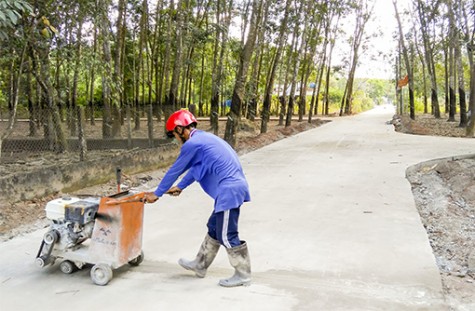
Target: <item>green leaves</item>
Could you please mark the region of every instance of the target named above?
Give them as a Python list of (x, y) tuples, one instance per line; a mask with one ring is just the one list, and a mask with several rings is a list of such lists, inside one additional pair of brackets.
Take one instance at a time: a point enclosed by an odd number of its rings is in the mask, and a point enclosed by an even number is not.
[(7, 40), (8, 38), (7, 30), (15, 27), (19, 22), (23, 13), (31, 13), (33, 9), (26, 1), (22, 0), (0, 0), (0, 40)]

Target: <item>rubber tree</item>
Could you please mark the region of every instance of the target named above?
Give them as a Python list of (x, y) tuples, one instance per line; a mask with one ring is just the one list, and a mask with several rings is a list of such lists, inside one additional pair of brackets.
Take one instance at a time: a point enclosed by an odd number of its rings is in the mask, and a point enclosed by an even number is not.
[(286, 114), (287, 106), (287, 102), (286, 98), (291, 72), (287, 69), (291, 68), (291, 64), (294, 47), (296, 43), (296, 36), (292, 36), (292, 42), (290, 46), (286, 46), (285, 51), (284, 60), (285, 58), (285, 65), (281, 63), (281, 71), (284, 71), (284, 81), (282, 89), (282, 93), (279, 97), (280, 108), (279, 113), (279, 123), (278, 121), (279, 126), (284, 125)]
[(466, 136), (471, 137), (475, 136), (475, 70), (475, 64), (474, 60), (475, 46), (475, 42), (474, 38), (475, 34), (475, 24), (472, 23), (472, 27), (470, 30), (468, 19), (467, 9), (462, 5), (462, 18), (464, 26), (463, 41), (465, 43), (467, 58), (468, 58), (470, 79), (469, 86), (469, 94), (468, 111), (471, 113), (468, 117), (468, 121), (466, 129)]
[[(320, 69), (320, 75), (323, 75), (323, 71), (325, 71), (325, 79), (322, 110), (323, 115), (329, 115), (329, 106), (330, 102), (329, 98), (330, 78), (333, 50), (335, 46), (340, 23), (340, 19), (346, 11), (346, 4), (339, 1), (329, 1), (328, 4), (329, 8), (325, 18), (325, 34), (324, 45), (322, 49), (323, 58)], [(315, 115), (318, 111), (318, 98), (323, 81), (321, 76), (317, 83), (317, 89), (315, 109)]]
[[(317, 69), (314, 85), (310, 102), (308, 117), (308, 122), (311, 123), (312, 121), (312, 116), (317, 114), (318, 112), (320, 89), (321, 87), (325, 64), (327, 57), (327, 49), (329, 41), (329, 36), (331, 21), (332, 14), (333, 10), (328, 10), (328, 6), (332, 3), (328, 0), (319, 5), (320, 10), (315, 10), (321, 13), (318, 15), (319, 23), (321, 26), (321, 31), (323, 34), (323, 40), (318, 40), (321, 45), (319, 46), (320, 50), (318, 53), (318, 59), (314, 65)], [(315, 53), (317, 53), (317, 46), (315, 43)]]
[(247, 84), (247, 88), (248, 98), (247, 103), (244, 110), (247, 119), (251, 121), (255, 121), (255, 118), (258, 114), (259, 90), (259, 85), (262, 68), (263, 64), (262, 64), (264, 55), (265, 41), (266, 30), (268, 27), (269, 12), (270, 8), (270, 3), (269, 5), (264, 6), (263, 19), (262, 25), (258, 31), (255, 48), (255, 53), (253, 59), (253, 64), (251, 67), (251, 72), (249, 80)]
[(102, 1), (96, 0), (96, 5), (99, 9), (99, 13), (97, 17), (97, 22), (99, 26), (100, 40), (102, 44), (102, 65), (101, 72), (102, 94), (103, 107), (102, 118), (102, 134), (103, 138), (112, 138), (112, 121), (111, 108), (112, 102), (111, 98), (112, 90), (112, 78), (111, 74), (113, 69), (112, 60), (112, 56), (110, 42), (111, 41), (109, 29), (110, 27), (108, 15), (109, 1)]
[[(21, 16), (24, 14), (29, 15), (33, 9), (26, 1), (16, 1), (0, 0), (0, 12), (5, 18), (0, 20), (0, 44), (7, 44), (15, 43), (15, 47), (11, 47), (17, 50), (19, 46), (20, 55), (15, 61), (10, 63), (10, 88), (11, 92), (8, 98), (9, 107), (8, 118), (8, 124), (5, 130), (0, 135), (0, 157), (1, 159), (2, 142), (11, 135), (16, 119), (17, 110), (19, 99), (19, 93), (21, 77), (27, 56), (28, 43), (26, 31), (18, 31), (20, 29), (24, 27)], [(14, 29), (23, 34), (24, 35), (17, 40), (13, 40), (11, 36)]]
[[(211, 1), (207, 1), (203, 2), (198, 2), (196, 8), (188, 10), (185, 21), (186, 29), (185, 39), (187, 43), (185, 46), (187, 50), (185, 54), (186, 56), (184, 63), (186, 65), (186, 69), (182, 79), (183, 81), (182, 85), (181, 98), (182, 106), (189, 107), (190, 111), (197, 108), (194, 102), (194, 88), (193, 88), (195, 77), (195, 72), (199, 71), (194, 69), (199, 67), (195, 65), (199, 62), (198, 53), (200, 48), (202, 49), (208, 39), (207, 21), (211, 5)], [(197, 110), (192, 113), (198, 114)]]
[(231, 108), (227, 118), (225, 133), (224, 139), (234, 148), (237, 142), (237, 138), (236, 136), (238, 129), (241, 116), (241, 111), (244, 100), (245, 83), (247, 78), (247, 74), (255, 43), (259, 27), (261, 23), (261, 13), (265, 0), (253, 0), (251, 20), (247, 37), (247, 39), (240, 54), (238, 70), (236, 74), (231, 104)]
[(435, 13), (434, 13), (437, 9), (437, 4), (434, 6), (430, 5), (426, 5), (422, 0), (416, 0), (415, 6), (417, 11), (420, 24), (420, 28), (422, 37), (423, 45), (424, 52), (423, 52), (425, 61), (427, 65), (428, 74), (430, 78), (431, 86), (431, 106), (433, 115), (437, 118), (441, 118), (440, 112), (439, 99), (438, 93), (437, 78), (435, 68), (434, 52), (435, 40), (430, 35), (430, 28), (433, 23), (435, 23)]
[[(301, 54), (303, 50), (305, 43), (304, 37), (305, 29), (302, 30), (300, 27), (300, 17), (302, 16), (303, 10), (304, 5), (302, 3), (298, 4), (296, 3), (297, 8), (296, 9), (297, 13), (295, 17), (293, 33), (293, 41), (290, 55), (288, 56), (292, 58), (291, 67), (287, 68), (290, 73), (290, 87), (285, 123), (286, 128), (291, 125), (294, 111), (295, 99), (295, 94), (297, 86), (297, 79), (300, 66), (301, 58)], [(306, 26), (304, 23), (304, 27)]]
[(454, 22), (456, 25), (454, 37), (455, 61), (456, 61), (457, 83), (459, 99), (460, 115), (459, 127), (466, 127), (468, 122), (467, 115), (467, 107), (465, 87), (464, 70), (462, 59), (462, 48), (463, 26), (462, 15), (463, 1), (457, 0), (453, 3), (454, 12), (453, 12), (455, 21)]
[(456, 43), (456, 34), (457, 32), (455, 23), (454, 12), (453, 4), (451, 0), (446, 0), (447, 11), (448, 19), (448, 31), (445, 42), (446, 44), (446, 61), (447, 73), (446, 77), (448, 86), (449, 101), (448, 102), (449, 112), (449, 116), (448, 121), (455, 122), (456, 106), (456, 79), (457, 75), (456, 70), (456, 48), (455, 48), (458, 43)]
[[(320, 94), (323, 82), (324, 73), (326, 72), (325, 81), (324, 102), (328, 104), (329, 98), (328, 93), (330, 82), (330, 72), (332, 57), (332, 53), (336, 40), (334, 40), (337, 33), (340, 18), (346, 6), (346, 2), (327, 0), (315, 5), (317, 5), (313, 19), (313, 28), (317, 30), (311, 39), (313, 45), (311, 55), (318, 54), (317, 60), (311, 66), (316, 68), (316, 72), (308, 116), (308, 123), (312, 122), (312, 116), (318, 114)], [(322, 110), (328, 114), (328, 106)]]
[[(423, 52), (421, 48), (421, 45), (416, 43), (415, 46), (415, 50), (420, 62), (420, 63), (422, 67), (422, 92), (424, 107), (424, 114), (427, 114), (429, 110), (428, 109), (428, 99), (427, 92), (428, 94), (427, 81), (427, 67)], [(419, 42), (420, 38), (420, 37), (417, 25), (416, 18), (413, 19), (414, 28), (414, 32), (415, 42)], [(399, 80), (399, 76), (396, 80), (397, 81)]]
[(178, 101), (178, 92), (182, 67), (183, 51), (183, 37), (182, 35), (184, 31), (184, 15), (187, 13), (182, 9), (186, 7), (187, 0), (178, 0), (177, 7), (175, 19), (176, 25), (174, 39), (175, 37), (175, 41), (174, 58), (173, 67), (167, 102), (168, 107), (173, 107), (173, 111), (177, 109), (179, 104)]
[[(157, 15), (160, 13), (160, 19), (156, 18), (157, 22), (163, 20), (163, 27), (161, 22), (160, 24), (158, 38), (157, 40), (163, 42), (156, 48), (160, 48), (161, 60), (160, 64), (157, 60), (158, 79), (157, 84), (156, 95), (162, 107), (167, 103), (167, 97), (165, 88), (168, 84), (169, 78), (169, 69), (171, 65), (171, 57), (170, 52), (173, 39), (172, 35), (173, 25), (173, 20), (172, 15), (174, 11), (174, 2), (175, 1), (171, 0), (169, 6), (167, 10), (164, 6), (159, 13), (157, 10)], [(171, 111), (163, 111), (165, 114), (165, 119)], [(169, 110), (166, 106), (164, 110)]]
[[(112, 81), (111, 106), (113, 119), (112, 122), (112, 137), (120, 136), (122, 121), (121, 110), (124, 99), (125, 92), (123, 88), (124, 87), (122, 71), (122, 61), (125, 41), (126, 25), (125, 27), (126, 1), (124, 0), (119, 0), (118, 5), (117, 19), (115, 27), (116, 35), (114, 39), (114, 49), (112, 57), (112, 64), (113, 68), (112, 75)], [(147, 16), (147, 11), (143, 10), (141, 14)]]
[[(156, 3), (155, 14), (153, 14), (153, 20), (155, 24), (153, 30), (151, 31), (150, 56), (151, 62), (150, 75), (153, 85), (154, 86), (150, 85), (150, 92), (155, 93), (154, 114), (159, 122), (162, 117), (161, 106), (160, 79), (160, 58), (159, 47), (160, 49), (159, 41), (162, 30), (162, 13), (164, 2), (163, 0), (157, 0)], [(129, 105), (128, 101), (126, 105)]]
[(285, 4), (284, 15), (280, 24), (276, 50), (275, 54), (272, 59), (269, 70), (267, 76), (266, 86), (264, 95), (262, 115), (261, 116), (261, 124), (260, 133), (267, 133), (267, 125), (269, 121), (270, 115), (270, 110), (272, 99), (272, 93), (274, 88), (274, 84), (277, 72), (277, 69), (280, 64), (282, 53), (284, 47), (284, 43), (287, 36), (287, 27), (292, 0), (286, 0)]
[[(89, 81), (86, 86), (87, 95), (88, 101), (90, 124), (94, 126), (96, 124), (95, 115), (95, 101), (94, 97), (95, 87), (96, 69), (97, 65), (96, 66), (98, 55), (98, 28), (96, 23), (93, 23), (92, 35), (93, 37), (90, 62), (88, 63)], [(96, 14), (98, 13), (94, 11), (93, 20), (97, 20)]]
[[(79, 82), (79, 78), (80, 70), (82, 55), (82, 44), (81, 44), (83, 32), (84, 14), (83, 10), (80, 9), (81, 4), (79, 1), (77, 11), (77, 26), (76, 24), (77, 39), (75, 43), (75, 56), (73, 72), (73, 77), (71, 93), (70, 102), (71, 120), (76, 120), (76, 118), (72, 117), (77, 115), (77, 103)], [(71, 132), (71, 136), (76, 136), (76, 132), (77, 124), (71, 124), (70, 127)], [(78, 120), (78, 125), (81, 120)]]
[(49, 149), (60, 153), (67, 150), (67, 141), (61, 121), (56, 93), (52, 79), (51, 58), (50, 58), (52, 46), (58, 46), (57, 36), (58, 30), (53, 26), (58, 22), (53, 15), (51, 22), (46, 16), (49, 8), (45, 6), (35, 7), (33, 11), (37, 13), (37, 16), (41, 16), (40, 19), (43, 29), (39, 32), (37, 28), (32, 28), (28, 38), (30, 47), (29, 52), (30, 59), (32, 63), (32, 73), (41, 90), (40, 96), (46, 107), (46, 115), (43, 121), (45, 138), (49, 143)]
[(306, 114), (307, 96), (307, 88), (309, 76), (313, 69), (313, 57), (316, 52), (315, 38), (319, 36), (320, 26), (315, 21), (315, 11), (313, 9), (314, 5), (313, 1), (309, 1), (303, 5), (306, 12), (314, 12), (311, 14), (305, 14), (304, 22), (304, 30), (302, 51), (299, 56), (302, 59), (300, 83), (299, 98), (298, 105), (299, 109), (298, 114), (298, 121), (302, 123), (305, 112)]
[(352, 114), (352, 105), (353, 91), (356, 69), (356, 67), (359, 61), (359, 55), (362, 42), (363, 43), (365, 31), (365, 27), (372, 14), (374, 7), (374, 3), (368, 4), (367, 0), (360, 0), (355, 3), (355, 11), (356, 20), (353, 35), (350, 41), (351, 48), (350, 59), (350, 67), (347, 82), (345, 89), (345, 94), (342, 100), (340, 115), (345, 114)]
[(216, 18), (215, 33), (213, 55), (212, 84), (211, 91), (211, 104), (210, 121), (214, 134), (218, 135), (219, 127), (219, 106), (223, 81), (223, 72), (225, 53), (227, 46), (229, 29), (231, 21), (233, 5), (233, 1), (218, 0), (216, 3)]
[(395, 14), (398, 26), (399, 38), (399, 42), (402, 49), (402, 53), (409, 81), (408, 86), (409, 84), (409, 100), (410, 114), (410, 118), (414, 120), (415, 118), (414, 92), (414, 80), (413, 69), (409, 58), (409, 54), (404, 37), (401, 20), (400, 18), (396, 0), (393, 0), (393, 5), (395, 10)]

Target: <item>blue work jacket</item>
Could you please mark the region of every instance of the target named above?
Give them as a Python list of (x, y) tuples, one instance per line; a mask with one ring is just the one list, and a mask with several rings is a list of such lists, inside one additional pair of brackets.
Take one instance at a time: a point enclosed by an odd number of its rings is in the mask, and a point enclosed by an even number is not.
[(239, 207), (245, 202), (250, 201), (249, 187), (245, 177), (237, 154), (227, 142), (215, 135), (201, 130), (193, 130), (190, 134), (190, 138), (182, 145), (179, 156), (170, 168), (158, 186), (154, 193), (159, 197), (172, 187), (174, 183), (181, 175), (187, 171), (187, 173), (177, 185), (180, 189), (184, 189), (195, 181), (198, 181), (205, 192), (215, 200), (214, 211), (219, 212)]

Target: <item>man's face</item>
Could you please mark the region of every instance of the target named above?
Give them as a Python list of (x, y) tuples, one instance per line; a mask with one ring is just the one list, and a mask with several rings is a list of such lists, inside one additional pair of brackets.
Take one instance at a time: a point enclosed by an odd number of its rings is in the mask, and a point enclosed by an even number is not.
[(179, 142), (181, 142), (181, 139), (179, 137), (178, 132), (177, 134), (174, 130), (173, 132), (173, 135), (175, 140)]
[(179, 133), (180, 131), (182, 132), (185, 130), (182, 128), (176, 127), (174, 131), (173, 132), (173, 133), (175, 140), (182, 144), (185, 142), (182, 138)]

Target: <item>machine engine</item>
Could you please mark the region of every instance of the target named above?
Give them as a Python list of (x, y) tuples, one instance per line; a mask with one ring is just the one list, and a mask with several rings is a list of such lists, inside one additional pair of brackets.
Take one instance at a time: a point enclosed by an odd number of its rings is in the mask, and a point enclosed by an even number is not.
[(55, 262), (51, 255), (53, 249), (61, 251), (66, 251), (75, 247), (91, 237), (94, 228), (95, 220), (99, 205), (100, 198), (89, 197), (82, 199), (74, 197), (65, 197), (49, 201), (45, 208), (47, 218), (51, 220), (50, 228), (45, 234), (37, 258), (37, 264), (41, 267)]

